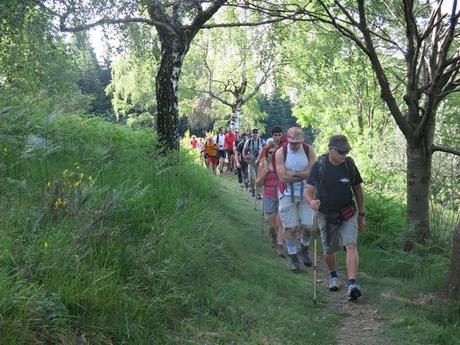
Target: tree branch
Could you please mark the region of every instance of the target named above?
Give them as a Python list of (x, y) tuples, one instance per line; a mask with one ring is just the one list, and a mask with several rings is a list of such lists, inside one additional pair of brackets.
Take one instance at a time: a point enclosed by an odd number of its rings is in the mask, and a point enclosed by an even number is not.
[(447, 148), (439, 146), (433, 144), (431, 148), (431, 152), (433, 153), (437, 151), (440, 152), (450, 153), (455, 155), (460, 156), (460, 151), (451, 148)]
[(61, 22), (60, 29), (65, 32), (75, 32), (87, 30), (92, 28), (98, 26), (109, 24), (137, 23), (142, 23), (150, 25), (161, 26), (166, 26), (162, 23), (145, 18), (130, 18), (112, 19), (104, 18), (97, 21), (89, 24), (79, 25), (71, 27), (65, 26), (65, 24)]

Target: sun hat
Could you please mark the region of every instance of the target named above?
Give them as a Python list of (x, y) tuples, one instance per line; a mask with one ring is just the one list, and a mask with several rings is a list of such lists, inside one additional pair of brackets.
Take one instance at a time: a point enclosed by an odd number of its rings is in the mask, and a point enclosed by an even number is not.
[(299, 127), (292, 127), (288, 129), (287, 134), (287, 141), (290, 143), (295, 143), (302, 142), (304, 141), (303, 130)]
[(347, 136), (341, 135), (334, 135), (329, 139), (329, 143), (328, 146), (336, 149), (343, 152), (348, 152), (351, 150), (351, 146), (350, 146), (346, 137)]

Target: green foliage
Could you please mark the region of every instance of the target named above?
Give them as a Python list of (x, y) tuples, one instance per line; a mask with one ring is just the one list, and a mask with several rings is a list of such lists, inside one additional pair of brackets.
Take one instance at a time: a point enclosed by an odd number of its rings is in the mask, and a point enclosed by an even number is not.
[(158, 66), (157, 61), (152, 57), (149, 58), (137, 56), (133, 53), (124, 58), (120, 58), (113, 63), (112, 68), (112, 79), (110, 84), (107, 88), (107, 92), (112, 96), (112, 103), (118, 122), (122, 119), (135, 126), (141, 123), (151, 126), (154, 124), (153, 114), (156, 112), (155, 89), (155, 77)]
[(72, 41), (70, 45), (70, 50), (79, 74), (78, 84), (83, 93), (92, 97), (90, 112), (98, 114), (103, 114), (111, 111), (111, 107), (110, 98), (106, 96), (104, 90), (107, 85), (103, 75), (109, 74), (108, 67), (103, 68), (99, 64), (89, 41), (88, 33), (84, 31), (75, 33), (72, 37)]

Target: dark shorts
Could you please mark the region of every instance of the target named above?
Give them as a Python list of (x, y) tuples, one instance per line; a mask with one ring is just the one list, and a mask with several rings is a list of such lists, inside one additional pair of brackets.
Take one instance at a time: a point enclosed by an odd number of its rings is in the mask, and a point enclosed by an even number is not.
[(232, 150), (226, 150), (226, 151), (229, 157), (230, 156), (234, 154), (234, 151)]
[(218, 159), (223, 158), (227, 157), (226, 156), (226, 154), (225, 150), (218, 150), (217, 153), (217, 157)]

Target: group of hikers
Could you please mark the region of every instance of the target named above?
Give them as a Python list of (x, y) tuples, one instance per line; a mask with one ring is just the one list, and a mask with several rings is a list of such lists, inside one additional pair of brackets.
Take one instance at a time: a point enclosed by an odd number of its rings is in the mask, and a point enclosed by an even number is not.
[(351, 147), (345, 135), (335, 135), (329, 138), (328, 151), (317, 159), (313, 147), (305, 143), (303, 131), (300, 127), (290, 127), (285, 134), (280, 127), (273, 127), (272, 136), (265, 142), (259, 135), (259, 130), (255, 127), (250, 134), (241, 133), (238, 137), (230, 128), (226, 135), (222, 127), (216, 137), (208, 137), (202, 148), (207, 164), (214, 173), (218, 170), (223, 174), (226, 160), (228, 161), (228, 170), (236, 172), (240, 186), (248, 188), (252, 197), (263, 200), (263, 209), (267, 217), (272, 246), (279, 257), (287, 257), (289, 270), (296, 273), (301, 271), (300, 259), (307, 268), (312, 266), (309, 250), (315, 216), (319, 227), (325, 260), (330, 272), (329, 291), (338, 291), (341, 285), (336, 262), (336, 252), (342, 248), (346, 251), (347, 284), (347, 295), (349, 300), (356, 300), (362, 295), (361, 289), (357, 282), (358, 265), (359, 261), (357, 246), (358, 232), (364, 230), (365, 225), (364, 202), (361, 176), (353, 160), (348, 155)]

